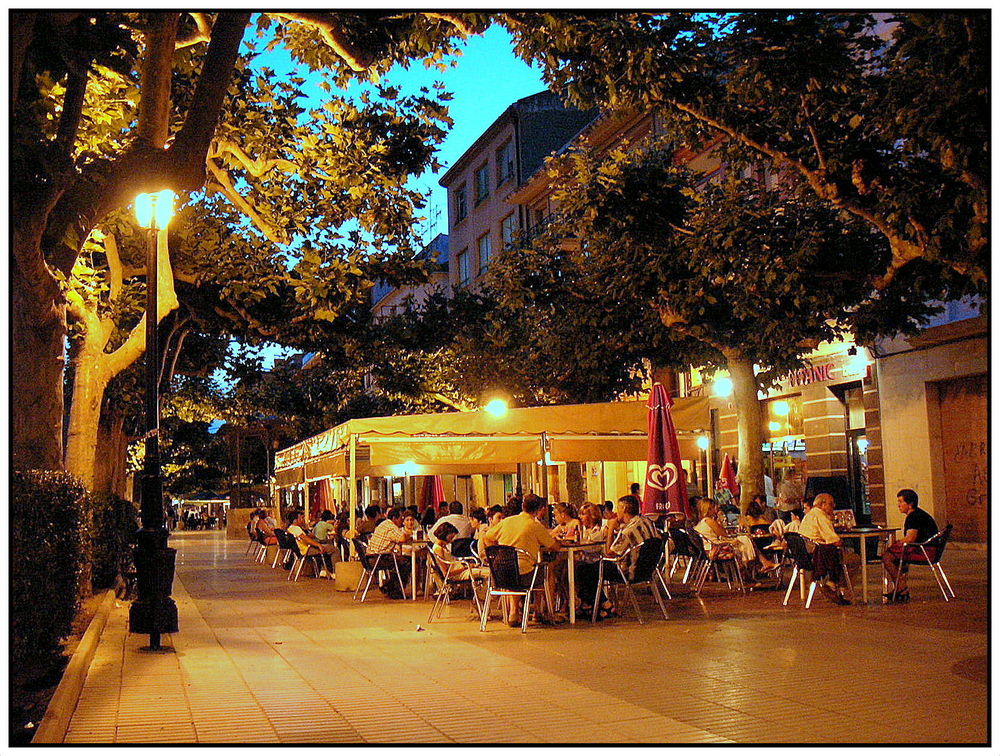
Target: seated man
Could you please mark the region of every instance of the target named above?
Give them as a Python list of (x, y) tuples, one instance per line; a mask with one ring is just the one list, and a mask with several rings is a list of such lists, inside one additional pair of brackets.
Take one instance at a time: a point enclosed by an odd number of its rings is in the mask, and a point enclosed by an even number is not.
[[(532, 575), (543, 549), (557, 549), (556, 540), (538, 518), (546, 513), (545, 501), (534, 494), (529, 494), (524, 497), (521, 513), (503, 519), (491, 527), (483, 534), (482, 542), (485, 547), (500, 545), (513, 546), (523, 550), (527, 554), (518, 554), (520, 579), (521, 585), (526, 588), (531, 585)], [(512, 627), (521, 624), (516, 621), (518, 606), (516, 605), (508, 621)], [(536, 581), (536, 586), (540, 585), (540, 581)]]
[[(322, 548), (320, 543), (305, 531), (305, 516), (301, 510), (294, 510), (286, 515), (287, 524), (286, 533), (294, 537), (298, 544), (300, 554), (304, 556), (314, 556), (322, 553)], [(330, 577), (330, 573), (325, 568), (321, 568), (318, 576), (323, 578)]]
[[(408, 556), (404, 558), (401, 551), (402, 544), (408, 543), (413, 540), (413, 533), (403, 529), (404, 512), (402, 508), (394, 507), (387, 512), (386, 519), (379, 523), (372, 533), (367, 549), (367, 554), (391, 553), (404, 586), (408, 579), (410, 568), (410, 560)], [(390, 578), (380, 587), (391, 599), (405, 599), (395, 579)], [(389, 565), (388, 560), (382, 560), (383, 564)]]
[(340, 548), (335, 535), (335, 522), (333, 513), (329, 510), (324, 510), (320, 516), (320, 520), (313, 526), (312, 535), (319, 545), (320, 550), (323, 555), (327, 570), (332, 573), (334, 569), (333, 563), (341, 560)]
[(457, 538), (467, 538), (472, 536), (472, 525), (470, 519), (463, 514), (464, 507), (460, 501), (452, 501), (449, 505), (449, 514), (442, 517), (437, 520), (436, 525), (443, 523), (448, 523), (455, 527), (458, 533)]
[(369, 534), (373, 533), (380, 521), (379, 518), (381, 511), (377, 505), (371, 505), (364, 510), (364, 517), (356, 522), (356, 529), (357, 537), (363, 537)]
[[(927, 540), (938, 532), (938, 527), (933, 517), (925, 511), (919, 508), (917, 493), (910, 489), (902, 489), (897, 494), (898, 511), (905, 516), (903, 527), (903, 536), (887, 549), (882, 558), (884, 568), (891, 584), (896, 586), (896, 603), (904, 603), (909, 600), (909, 593), (906, 584), (906, 566), (900, 567), (902, 549), (906, 543), (919, 543)], [(923, 553), (918, 550), (910, 549), (907, 559), (915, 561), (924, 561)], [(927, 548), (928, 556), (933, 560), (936, 556), (936, 549)], [(885, 601), (890, 601), (894, 590), (889, 590), (884, 596)]]
[(829, 578), (820, 584), (823, 590), (835, 603), (845, 605), (851, 603), (843, 594), (839, 581), (841, 563), (853, 576), (861, 561), (856, 554), (842, 552), (842, 538), (836, 532), (832, 520), (835, 504), (833, 496), (828, 493), (821, 493), (815, 497), (812, 507), (802, 520), (799, 529), (799, 534), (816, 544), (817, 548), (813, 553), (817, 573), (828, 575), (832, 573), (838, 576), (837, 582)]
[[(622, 525), (613, 544), (606, 549), (608, 555), (617, 556), (633, 549), (629, 555), (627, 564), (622, 565), (626, 579), (633, 579), (639, 554), (636, 546), (651, 538), (660, 538), (661, 534), (651, 520), (640, 514), (641, 504), (638, 498), (632, 495), (625, 495), (618, 500), (617, 510)], [(579, 596), (586, 611), (587, 605), (593, 607), (598, 587), (599, 562), (582, 562), (576, 567), (579, 587)], [(599, 616), (607, 616), (614, 610), (609, 606), (602, 610)]]

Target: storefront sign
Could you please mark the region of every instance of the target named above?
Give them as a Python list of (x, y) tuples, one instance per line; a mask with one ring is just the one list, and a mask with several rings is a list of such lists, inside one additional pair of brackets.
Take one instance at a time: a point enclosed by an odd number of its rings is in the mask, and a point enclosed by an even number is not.
[(788, 382), (791, 387), (806, 385), (818, 382), (833, 380), (833, 372), (836, 366), (835, 363), (826, 363), (818, 366), (811, 366), (792, 371), (787, 377)]

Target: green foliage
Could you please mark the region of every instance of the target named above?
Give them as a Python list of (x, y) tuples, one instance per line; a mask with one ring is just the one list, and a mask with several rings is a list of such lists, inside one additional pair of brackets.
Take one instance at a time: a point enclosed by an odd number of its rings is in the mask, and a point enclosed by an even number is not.
[(718, 137), (728, 139), (726, 159), (738, 168), (754, 162), (773, 164), (789, 187), (860, 219), (893, 245), (891, 275), (919, 259), (945, 279), (949, 298), (985, 289), (988, 256), (987, 213), (988, 100), (989, 16), (984, 12), (895, 14), (889, 27), (867, 13), (783, 12), (705, 13), (512, 14), (504, 20), (515, 36), (518, 54), (543, 66), (547, 83), (576, 103), (613, 109), (659, 109), (678, 138), (693, 146)]
[(11, 472), (10, 495), (11, 509), (9, 542), (11, 546), (11, 580), (10, 589), (11, 653), (13, 659), (39, 658), (58, 648), (60, 640), (70, 632), (80, 599), (87, 560), (88, 513), (85, 490), (76, 478), (65, 473), (33, 470)]
[(89, 500), (91, 527), (90, 537), (91, 547), (91, 583), (94, 591), (113, 587), (119, 578), (134, 572), (132, 547), (134, 546), (136, 533), (139, 528), (138, 513), (133, 503), (111, 494), (97, 496), (91, 495)]

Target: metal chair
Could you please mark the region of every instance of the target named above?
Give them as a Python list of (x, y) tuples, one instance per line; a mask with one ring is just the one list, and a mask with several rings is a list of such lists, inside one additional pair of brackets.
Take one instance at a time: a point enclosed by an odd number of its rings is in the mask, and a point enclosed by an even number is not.
[[(930, 567), (932, 572), (946, 602), (956, 596), (941, 566), (940, 561), (951, 534), (953, 526), (949, 523), (945, 528), (923, 542), (904, 544), (900, 556), (899, 568), (900, 572), (907, 571), (910, 565), (925, 565)], [(892, 593), (892, 601), (896, 600), (898, 592), (898, 579)], [(934, 549), (934, 553), (929, 553), (927, 549)]]
[(485, 555), (490, 576), (481, 616), (480, 631), (485, 631), (489, 616), (491, 598), (495, 596), (502, 597), (522, 596), (525, 602), (522, 611), (522, 633), (526, 633), (530, 599), (532, 592), (544, 588), (538, 581), (543, 563), (537, 562), (531, 574), (530, 586), (524, 587), (521, 583), (518, 555), (532, 556), (525, 551), (513, 546), (496, 545), (487, 547)]
[(674, 558), (670, 566), (668, 576), (672, 577), (678, 566), (680, 558), (686, 559), (686, 566), (681, 582), (686, 584), (691, 574), (697, 574), (701, 561), (706, 555), (699, 539), (695, 540), (685, 528), (669, 528), (668, 533), (673, 547), (671, 551)]
[(701, 559), (701, 564), (695, 585), (695, 594), (700, 594), (711, 568), (715, 568), (717, 579), (719, 576), (719, 566), (723, 567), (723, 572), (728, 587), (732, 589), (735, 576), (739, 591), (745, 593), (746, 589), (743, 579), (741, 565), (731, 544), (709, 538), (697, 532), (693, 535), (700, 539), (704, 555)]
[[(473, 571), (477, 567), (478, 560), (475, 562), (457, 559), (453, 562), (448, 562), (431, 550), (429, 554), (429, 559), (432, 570), (441, 582), (441, 585), (435, 593), (435, 600), (431, 608), (428, 618), (428, 623), (432, 622), (435, 616), (440, 616), (444, 606), (450, 603), (453, 588), (461, 586), (469, 586), (477, 614), (481, 617), (482, 608), (477, 591), (477, 579)], [(454, 563), (459, 563), (469, 571), (470, 578), (457, 580), (452, 577), (451, 568)]]
[(400, 573), (398, 560), (400, 555), (393, 552), (378, 552), (370, 555), (367, 550), (367, 542), (357, 537), (353, 541), (357, 555), (364, 571), (353, 596), (355, 601), (361, 592), (360, 602), (364, 602), (371, 584), (379, 572), (388, 572), (393, 573), (397, 579), (401, 591), (405, 596), (405, 584)]
[(307, 560), (314, 560), (314, 570), (317, 577), (320, 573), (320, 570), (325, 568), (322, 553), (313, 554), (303, 553), (295, 537), (285, 531), (281, 531), (279, 536), (279, 529), (275, 529), (276, 536), (279, 538), (279, 546), (287, 550), (293, 558), (293, 562), (287, 579), (297, 582), (301, 572), (302, 567)]
[(802, 581), (802, 590), (804, 591), (804, 577), (806, 572), (810, 573), (810, 582), (808, 594), (805, 604), (806, 609), (810, 608), (816, 586), (819, 582), (814, 573), (814, 563), (812, 555), (808, 551), (805, 538), (796, 532), (786, 532), (784, 536), (788, 552), (794, 564), (793, 569), (783, 601), (783, 606), (787, 606), (792, 590), (798, 579)]
[(463, 559), (467, 559), (471, 558), (479, 560), (473, 549), (476, 540), (470, 537), (460, 538), (455, 537), (452, 541), (451, 546), (451, 552), (456, 558)]
[[(272, 569), (276, 568), (279, 562), (284, 563), (292, 553), (292, 547), (288, 545), (287, 535), (285, 529), (275, 528), (274, 531), (277, 542), (277, 549), (271, 565)], [(294, 541), (294, 537), (290, 540)]]
[[(634, 590), (635, 585), (648, 585), (662, 612), (664, 619), (668, 619), (666, 607), (661, 596), (657, 591), (657, 583), (669, 601), (672, 597), (658, 568), (664, 553), (665, 542), (660, 538), (650, 538), (632, 547), (619, 556), (601, 558), (598, 568), (598, 589), (592, 614), (592, 621), (596, 622), (600, 601), (601, 591), (608, 585), (623, 586), (628, 594), (640, 624), (645, 623)], [(625, 568), (628, 564), (632, 552), (638, 550), (636, 562), (632, 578), (627, 577)]]

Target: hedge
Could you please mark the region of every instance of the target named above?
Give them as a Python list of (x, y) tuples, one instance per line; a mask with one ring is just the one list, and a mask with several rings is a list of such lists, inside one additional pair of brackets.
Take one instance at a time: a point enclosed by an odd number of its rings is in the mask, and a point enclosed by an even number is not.
[(91, 525), (90, 534), (91, 582), (93, 590), (97, 591), (112, 587), (121, 588), (120, 575), (127, 586), (130, 576), (134, 573), (133, 552), (136, 531), (139, 527), (137, 510), (134, 504), (113, 494), (90, 496), (90, 513)]
[(10, 599), (11, 651), (14, 662), (48, 653), (58, 648), (61, 639), (71, 632), (74, 618), (79, 605), (87, 562), (89, 520), (86, 491), (78, 479), (68, 473), (36, 470), (16, 471), (11, 472), (11, 531), (10, 538), (12, 566)]

